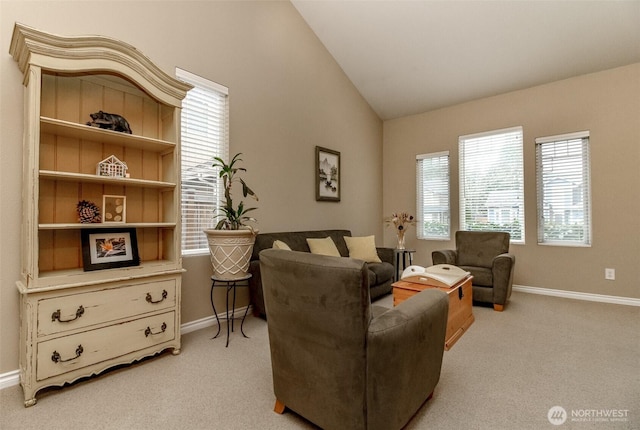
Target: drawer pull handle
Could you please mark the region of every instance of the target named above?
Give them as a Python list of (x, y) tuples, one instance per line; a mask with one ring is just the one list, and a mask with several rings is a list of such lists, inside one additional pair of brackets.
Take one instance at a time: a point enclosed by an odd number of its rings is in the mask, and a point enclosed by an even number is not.
[(83, 345), (78, 345), (77, 349), (76, 350), (76, 356), (68, 359), (61, 359), (61, 358), (60, 354), (56, 351), (54, 351), (51, 358), (53, 362), (58, 363), (66, 362), (71, 361), (81, 356), (84, 350), (82, 346)]
[(146, 297), (146, 301), (153, 304), (159, 303), (163, 301), (167, 298), (168, 294), (166, 290), (163, 290), (162, 293), (162, 297), (160, 300), (154, 301), (150, 293), (147, 293)]
[(145, 337), (147, 337), (150, 335), (155, 335), (160, 334), (165, 332), (167, 327), (166, 323), (163, 322), (161, 326), (161, 330), (162, 331), (153, 333), (150, 327), (148, 327), (146, 328), (145, 333)]
[(72, 319), (62, 320), (61, 317), (61, 310), (59, 309), (52, 313), (52, 321), (53, 323), (56, 319), (60, 322), (70, 322), (75, 320), (79, 318), (83, 315), (85, 311), (82, 305), (80, 305), (76, 312), (75, 317), (71, 318)]

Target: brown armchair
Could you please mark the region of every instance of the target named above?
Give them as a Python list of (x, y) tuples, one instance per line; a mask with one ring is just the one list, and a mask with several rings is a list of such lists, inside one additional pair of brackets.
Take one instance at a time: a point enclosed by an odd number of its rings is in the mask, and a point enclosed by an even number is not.
[(388, 430), (401, 429), (432, 394), (440, 376), (448, 310), (448, 296), (435, 288), (424, 291), (391, 309), (371, 305), (367, 264), (360, 260), (311, 254), (306, 252), (266, 249), (259, 254), (270, 345), (276, 412), (283, 413), (286, 407), (324, 429), (373, 429)]
[(473, 275), (473, 301), (478, 302), (491, 303), (496, 311), (502, 311), (511, 294), (515, 261), (515, 256), (509, 253), (510, 235), (506, 232), (474, 231), (457, 231), (455, 236), (456, 250), (437, 250), (432, 252), (433, 264), (450, 264), (461, 267)]

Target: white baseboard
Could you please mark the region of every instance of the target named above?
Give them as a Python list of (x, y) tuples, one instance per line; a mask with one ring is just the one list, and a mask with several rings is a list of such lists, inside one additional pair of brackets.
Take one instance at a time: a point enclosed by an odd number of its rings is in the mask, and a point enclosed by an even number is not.
[(640, 299), (634, 298), (597, 294), (577, 292), (562, 290), (558, 290), (536, 287), (517, 285), (513, 285), (513, 291), (558, 297), (581, 300), (617, 304), (633, 306), (640, 306)]
[[(182, 324), (181, 327), (181, 333), (182, 335), (198, 330), (215, 325), (217, 322), (215, 315), (213, 315), (197, 320)], [(235, 314), (240, 316), (245, 315), (245, 310), (249, 315), (252, 311), (250, 306), (248, 308), (246, 307), (236, 308)], [(226, 319), (226, 312), (218, 315), (218, 319), (222, 320)]]
[(19, 383), (19, 370), (14, 370), (0, 375), (0, 390), (13, 386), (18, 385)]
[[(181, 325), (181, 335), (183, 335), (197, 330), (215, 325), (217, 321), (214, 315), (186, 323)], [(14, 386), (19, 384), (19, 370), (15, 370), (0, 375), (0, 390)], [(236, 315), (244, 315), (245, 309), (249, 314), (251, 311), (251, 307), (247, 310), (247, 307), (236, 308)], [(226, 313), (217, 315), (219, 319), (224, 320), (226, 317)]]

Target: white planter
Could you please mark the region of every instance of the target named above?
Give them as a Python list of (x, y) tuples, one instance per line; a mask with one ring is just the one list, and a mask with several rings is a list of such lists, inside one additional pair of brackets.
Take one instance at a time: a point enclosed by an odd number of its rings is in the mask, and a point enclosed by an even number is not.
[(256, 230), (245, 229), (239, 230), (221, 230), (209, 229), (204, 231), (207, 236), (210, 252), (210, 256), (215, 278), (230, 280), (244, 278), (248, 273), (248, 269), (256, 234), (259, 232)]

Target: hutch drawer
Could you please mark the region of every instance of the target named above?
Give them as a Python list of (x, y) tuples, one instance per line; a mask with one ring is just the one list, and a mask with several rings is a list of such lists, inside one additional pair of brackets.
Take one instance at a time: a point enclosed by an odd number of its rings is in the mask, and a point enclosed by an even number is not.
[(38, 301), (38, 337), (92, 326), (128, 317), (161, 310), (175, 306), (176, 300), (176, 282), (174, 278), (162, 281), (123, 285), (117, 288), (104, 288), (99, 290), (76, 294), (43, 299)]
[(173, 340), (175, 335), (175, 312), (169, 312), (163, 314), (142, 318), (124, 323), (87, 331), (38, 343), (37, 350), (37, 377), (38, 381), (102, 362), (118, 356)]

